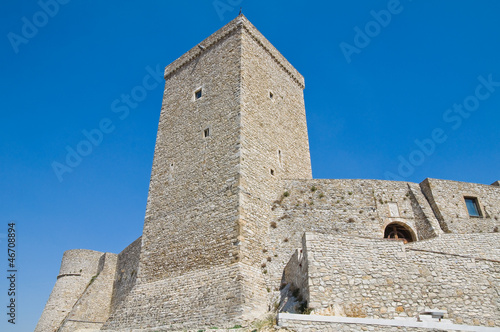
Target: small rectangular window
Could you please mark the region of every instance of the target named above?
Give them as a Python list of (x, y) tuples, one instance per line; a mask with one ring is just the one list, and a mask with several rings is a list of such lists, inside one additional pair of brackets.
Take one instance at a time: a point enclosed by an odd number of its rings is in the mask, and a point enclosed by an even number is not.
[(200, 87), (200, 89), (195, 91), (195, 99), (198, 99), (202, 97), (202, 90)]
[(207, 127), (204, 131), (204, 136), (205, 138), (210, 136), (210, 129), (208, 128)]
[(479, 206), (477, 198), (471, 197), (464, 197), (469, 216), (476, 217), (481, 217), (480, 209)]

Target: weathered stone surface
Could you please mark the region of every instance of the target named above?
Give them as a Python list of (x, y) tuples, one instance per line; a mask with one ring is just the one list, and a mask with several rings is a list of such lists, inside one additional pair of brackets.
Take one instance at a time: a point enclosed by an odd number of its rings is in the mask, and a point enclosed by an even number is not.
[(478, 242), (479, 234), (445, 234), (438, 238), (407, 244), (397, 241), (312, 233), (306, 233), (303, 238), (301, 267), (297, 268), (295, 255), (285, 270), (285, 282), (300, 282), (299, 287), (309, 307), (321, 313), (327, 308), (340, 307), (343, 316), (391, 319), (402, 317), (415, 317), (431, 308), (438, 308), (446, 313), (444, 318), (456, 323), (487, 326), (500, 326), (500, 233), (485, 234)]
[[(420, 185), (435, 212), (443, 230), (454, 233), (489, 233), (494, 231), (498, 232), (500, 224), (500, 204), (499, 200), (500, 192), (500, 187), (493, 185), (485, 185), (452, 181), (433, 179), (426, 179)], [(464, 197), (470, 197), (474, 198), (478, 201), (481, 217), (470, 217), (465, 204)]]

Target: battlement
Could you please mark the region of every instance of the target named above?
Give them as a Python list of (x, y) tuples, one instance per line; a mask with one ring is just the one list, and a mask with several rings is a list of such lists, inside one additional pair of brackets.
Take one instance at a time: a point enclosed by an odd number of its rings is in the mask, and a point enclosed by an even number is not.
[(199, 57), (205, 51), (231, 34), (236, 33), (246, 33), (253, 38), (292, 79), (304, 90), (305, 84), (304, 78), (286, 59), (255, 27), (245, 16), (241, 14), (219, 30), (214, 33), (177, 59), (165, 68), (164, 74), (164, 78), (167, 79), (181, 69)]

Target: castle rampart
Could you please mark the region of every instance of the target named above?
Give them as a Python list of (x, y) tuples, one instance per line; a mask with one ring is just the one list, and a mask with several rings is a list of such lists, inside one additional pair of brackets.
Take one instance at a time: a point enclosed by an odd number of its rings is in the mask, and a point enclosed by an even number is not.
[(443, 234), (429, 204), (421, 192), (418, 184), (406, 182), (375, 180), (337, 180), (315, 179), (313, 180), (286, 180), (278, 193), (273, 207), (275, 213), (274, 217), (266, 226), (269, 231), (269, 237), (265, 246), (260, 250), (265, 250), (267, 259), (261, 261), (270, 277), (268, 286), (274, 289), (281, 278), (284, 266), (296, 248), (300, 245), (303, 234), (310, 231), (332, 234), (349, 235), (372, 238), (384, 238), (384, 233), (388, 226), (394, 224), (401, 225), (409, 230), (414, 238), (408, 240), (415, 241), (434, 237)]
[(140, 237), (118, 254), (117, 260), (116, 273), (114, 278), (114, 282), (111, 307), (113, 313), (115, 311), (120, 303), (126, 300), (126, 296), (130, 293), (131, 289), (135, 286), (137, 278), (137, 274), (139, 266), (139, 261), (142, 237)]
[[(500, 257), (498, 253), (500, 246), (500, 234), (490, 234), (477, 243), (477, 237), (466, 234), (444, 234), (438, 239), (439, 243), (434, 248), (433, 239), (414, 244), (421, 248), (432, 248), (444, 251), (421, 249), (415, 251), (413, 245), (382, 239), (372, 239), (315, 233), (305, 233), (302, 250), (305, 259), (301, 262), (308, 265), (296, 271), (302, 276), (286, 276), (285, 280), (294, 280), (307, 279), (307, 286), (303, 295), (315, 314), (388, 319), (414, 317), (430, 308), (437, 308), (445, 313), (444, 319), (449, 319), (456, 324), (491, 326), (500, 326), (500, 308), (498, 304), (498, 293), (500, 289)], [(487, 251), (494, 252), (487, 257), (476, 254)], [(463, 247), (471, 248), (464, 256)], [(286, 269), (287, 274), (292, 269)]]

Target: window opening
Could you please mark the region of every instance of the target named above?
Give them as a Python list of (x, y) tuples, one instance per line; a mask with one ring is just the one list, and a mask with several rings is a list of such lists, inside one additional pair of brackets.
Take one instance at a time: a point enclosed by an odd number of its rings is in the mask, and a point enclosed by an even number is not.
[(195, 91), (195, 99), (198, 99), (202, 97), (202, 90), (201, 88)]
[(400, 224), (394, 223), (393, 224), (389, 224), (385, 229), (384, 234), (384, 238), (385, 238), (404, 241), (404, 243), (413, 242), (413, 238), (411, 232), (404, 226)]
[(475, 217), (479, 217), (481, 216), (478, 202), (477, 198), (471, 197), (464, 197), (469, 216)]

